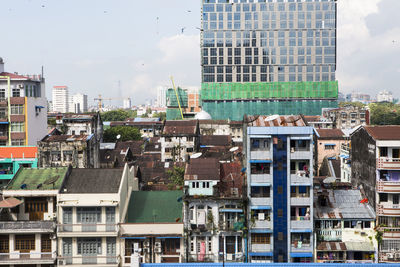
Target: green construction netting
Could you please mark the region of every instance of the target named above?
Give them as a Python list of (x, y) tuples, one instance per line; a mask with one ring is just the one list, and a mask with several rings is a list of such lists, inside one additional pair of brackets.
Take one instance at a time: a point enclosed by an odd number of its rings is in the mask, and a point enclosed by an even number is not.
[(181, 120), (181, 114), (179, 109), (169, 108), (168, 108), (166, 112), (166, 119), (169, 120)]
[(207, 100), (220, 100), (243, 99), (256, 99), (287, 98), (338, 98), (338, 81), (327, 81), (325, 82), (283, 82), (261, 83), (202, 83), (201, 98), (202, 101)]
[[(174, 89), (168, 89), (166, 93), (167, 108), (168, 107), (179, 107), (175, 91)], [(180, 102), (181, 107), (188, 107), (188, 97), (187, 90), (184, 90), (178, 87), (177, 90)]]
[[(212, 119), (223, 120), (221, 119), (242, 120), (244, 115), (270, 115), (274, 114), (285, 115), (301, 114), (306, 115), (320, 115), (322, 112), (322, 108), (334, 108), (338, 106), (337, 100), (274, 100), (266, 101), (254, 100), (252, 101), (203, 101), (202, 104), (203, 109), (211, 115)], [(167, 116), (168, 118), (168, 111)]]

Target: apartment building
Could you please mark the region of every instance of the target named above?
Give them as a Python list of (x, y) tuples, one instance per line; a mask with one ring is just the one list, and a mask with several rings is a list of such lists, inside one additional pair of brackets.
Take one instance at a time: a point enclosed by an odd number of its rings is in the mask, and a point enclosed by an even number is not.
[(70, 111), (69, 106), (70, 102), (69, 90), (67, 86), (54, 86), (52, 90), (52, 110), (53, 112), (57, 112), (66, 113)]
[(377, 230), (381, 240), (379, 247), (379, 262), (400, 262), (400, 233), (399, 229), (400, 225), (400, 126), (364, 126), (355, 131), (351, 136), (351, 157), (352, 171), (351, 176), (354, 183), (361, 186), (370, 202), (375, 210), (377, 218)]
[(197, 150), (199, 134), (199, 128), (197, 120), (186, 120), (184, 121), (165, 121), (162, 134), (160, 139), (161, 147), (161, 161), (164, 162), (168, 161), (179, 162), (186, 162), (191, 155)]
[(119, 223), (123, 221), (123, 210), (126, 204), (129, 192), (129, 181), (133, 180), (133, 175), (126, 164), (123, 169), (73, 169), (70, 174), (65, 180), (61, 188), (57, 203), (58, 211), (57, 219), (58, 265), (87, 266), (119, 266), (120, 262), (119, 227)]
[(203, 135), (231, 135), (233, 141), (236, 142), (243, 142), (243, 126), (242, 121), (219, 120), (209, 120), (199, 119), (200, 134)]
[(57, 199), (59, 191), (65, 178), (70, 172), (70, 168), (58, 168), (36, 169), (21, 168), (3, 191), (3, 201), (0, 202), (0, 206), (2, 213), (0, 224), (0, 265), (13, 266), (54, 266), (57, 257), (56, 230), (56, 225), (55, 220), (57, 212)]
[(333, 128), (340, 129), (351, 129), (359, 126), (370, 125), (370, 111), (366, 108), (362, 108), (351, 105), (343, 107), (330, 109), (328, 108), (322, 110), (322, 117), (330, 120), (333, 124)]
[(45, 92), (45, 79), (40, 75), (21, 75), (17, 73), (4, 72), (4, 61), (0, 57), (0, 146), (18, 146), (35, 145), (47, 132), (47, 102)]
[(245, 237), (242, 235), (245, 228), (245, 210), (244, 201), (246, 198), (243, 189), (244, 184), (243, 177), (240, 172), (241, 164), (237, 162), (231, 163), (220, 164), (218, 159), (214, 158), (199, 158), (197, 159), (191, 159), (185, 170), (184, 219), (184, 226), (188, 234), (185, 241), (186, 248), (185, 255), (186, 262), (240, 262), (244, 261), (245, 249)]
[(302, 116), (275, 116), (245, 116), (244, 120), (247, 124), (244, 140), (247, 167), (249, 207), (248, 218), (250, 222), (249, 229), (249, 262), (311, 262), (313, 258), (313, 196), (312, 192), (313, 176), (313, 128), (307, 126)]
[(317, 263), (370, 263), (377, 262), (378, 243), (375, 237), (375, 213), (371, 205), (367, 202), (359, 189), (353, 189), (346, 186), (336, 186), (336, 189), (332, 189), (330, 184), (321, 183), (314, 187), (314, 205), (315, 237), (316, 243), (315, 248), (316, 252), (315, 257)]
[(65, 134), (70, 135), (94, 135), (98, 143), (102, 142), (103, 136), (103, 123), (99, 112), (95, 113), (89, 114), (65, 114), (57, 118), (56, 123), (57, 121), (57, 128)]

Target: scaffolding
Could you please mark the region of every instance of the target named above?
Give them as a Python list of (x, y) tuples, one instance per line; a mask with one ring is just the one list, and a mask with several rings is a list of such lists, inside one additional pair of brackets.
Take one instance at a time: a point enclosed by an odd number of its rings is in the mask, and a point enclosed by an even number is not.
[(181, 104), (181, 107), (188, 107), (188, 94), (187, 90), (181, 89), (179, 86), (177, 89), (177, 93), (175, 93), (175, 90), (170, 88), (171, 89), (168, 89), (166, 93), (166, 97), (167, 107), (179, 108), (178, 100), (176, 95), (178, 95), (180, 104)]
[(338, 81), (327, 81), (325, 82), (283, 82), (261, 83), (202, 83), (201, 98), (202, 101), (211, 100), (222, 100), (245, 99), (277, 99), (296, 98), (309, 99), (307, 98), (316, 99), (322, 99), (326, 98), (337, 99), (338, 95)]

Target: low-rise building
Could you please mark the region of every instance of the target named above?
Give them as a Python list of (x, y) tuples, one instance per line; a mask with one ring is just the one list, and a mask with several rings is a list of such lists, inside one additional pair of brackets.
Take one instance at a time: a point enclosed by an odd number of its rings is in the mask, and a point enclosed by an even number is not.
[(0, 225), (0, 242), (1, 246), (0, 259), (0, 265), (17, 266), (54, 266), (56, 259), (56, 253), (57, 249), (56, 240), (56, 227), (57, 199), (59, 192), (64, 180), (69, 174), (71, 168), (62, 168), (32, 169), (21, 168), (3, 191), (3, 196), (4, 200), (0, 202), (0, 207), (2, 211)]
[(62, 131), (64, 134), (71, 135), (95, 135), (97, 141), (102, 143), (103, 135), (103, 123), (99, 112), (91, 114), (67, 114), (59, 115), (63, 118), (57, 118), (58, 129)]
[(38, 142), (38, 152), (39, 150), (38, 158), (39, 166), (44, 168), (49, 167), (73, 166), (75, 168), (96, 168), (100, 167), (99, 160), (99, 147), (100, 143), (96, 140), (96, 136), (94, 134), (88, 135), (83, 134), (81, 135), (64, 135), (55, 128), (51, 133)]
[(199, 120), (200, 134), (203, 135), (230, 135), (233, 141), (236, 142), (243, 142), (243, 126), (242, 121), (219, 120)]
[(315, 196), (314, 201), (315, 212), (314, 212), (316, 244), (316, 262), (323, 263), (330, 263), (334, 262), (347, 263), (371, 263), (376, 262), (377, 258), (378, 244), (375, 235), (375, 214), (372, 208), (359, 189), (351, 189), (347, 188), (339, 189), (326, 189), (323, 184), (314, 189)]
[(308, 124), (310, 126), (311, 126), (316, 129), (332, 129), (333, 127), (333, 122), (329, 119), (319, 115), (315, 115), (317, 116), (304, 116), (304, 118)]
[(160, 136), (162, 132), (163, 124), (163, 122), (158, 118), (128, 118), (128, 119), (124, 121), (118, 121), (109, 123), (111, 127), (120, 126), (128, 126), (137, 128), (140, 132), (142, 137), (148, 138)]
[(37, 158), (38, 151), (37, 147), (0, 147), (0, 187), (6, 186), (11, 179), (12, 179), (19, 169), (20, 167), (29, 168), (38, 168), (38, 162)]
[(57, 221), (58, 253), (58, 265), (68, 265), (79, 266), (86, 265), (109, 266), (119, 266), (121, 254), (119, 240), (119, 223), (123, 221), (124, 215), (124, 211), (130, 190), (129, 183), (133, 181), (133, 174), (127, 165), (122, 169), (73, 169), (70, 174), (65, 180), (61, 188), (57, 203), (58, 211)]
[(191, 155), (196, 151), (198, 147), (199, 137), (199, 128), (197, 120), (186, 120), (184, 121), (165, 121), (163, 131), (160, 139), (161, 143), (161, 161), (186, 162)]
[(368, 109), (358, 107), (351, 105), (343, 107), (332, 109), (323, 109), (322, 114), (323, 117), (332, 121), (333, 123), (333, 128), (340, 129), (350, 129), (358, 126), (369, 125), (370, 123), (370, 113)]
[(129, 201), (124, 220), (120, 225), (121, 241), (121, 252), (122, 266), (130, 266), (132, 256), (135, 250), (139, 250), (140, 257), (142, 263), (175, 263), (182, 262), (182, 257), (185, 253), (183, 240), (184, 232), (182, 216), (182, 191), (132, 191)]

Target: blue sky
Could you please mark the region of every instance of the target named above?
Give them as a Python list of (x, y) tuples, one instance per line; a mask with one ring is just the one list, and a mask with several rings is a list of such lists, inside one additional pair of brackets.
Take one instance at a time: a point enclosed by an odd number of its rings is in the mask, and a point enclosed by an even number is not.
[[(174, 76), (176, 84), (184, 86), (200, 86), (199, 31), (195, 28), (200, 26), (200, 0), (155, 0), (151, 1), (119, 0), (0, 0), (0, 24), (2, 28), (0, 47), (0, 57), (4, 57), (7, 71), (32, 74), (39, 73), (43, 64), (45, 71), (47, 95), (51, 99), (51, 88), (55, 85), (68, 85), (73, 93), (80, 92), (89, 94), (89, 103), (99, 93), (106, 97), (132, 97), (134, 104), (142, 103), (147, 99), (155, 97), (157, 86), (171, 85), (170, 75)], [(400, 56), (400, 21), (392, 20), (389, 27), (386, 18), (400, 7), (400, 0), (339, 0), (338, 61), (338, 78), (342, 91), (362, 90), (374, 95), (378, 90), (387, 89), (399, 96)], [(117, 82), (121, 80), (121, 91)], [(185, 27), (184, 34), (180, 31)]]

